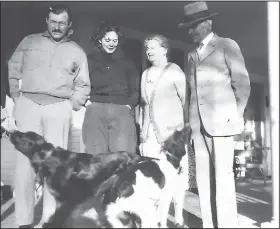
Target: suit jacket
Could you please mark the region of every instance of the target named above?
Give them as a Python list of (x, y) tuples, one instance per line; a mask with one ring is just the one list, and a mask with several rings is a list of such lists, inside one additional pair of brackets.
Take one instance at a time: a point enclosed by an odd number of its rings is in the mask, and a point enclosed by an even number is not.
[(184, 109), (186, 93), (186, 77), (184, 73), (178, 65), (171, 62), (163, 71), (161, 75), (155, 84), (155, 87), (152, 93), (150, 104), (146, 94), (146, 82), (149, 69), (145, 70), (142, 75), (141, 84), (141, 95), (140, 118), (141, 138), (141, 142), (145, 142), (148, 137), (148, 131), (149, 123), (151, 122), (154, 128), (155, 134), (159, 143), (163, 143), (169, 136), (171, 136), (176, 129), (182, 129), (184, 126)]
[(244, 124), (243, 115), (250, 93), (250, 83), (248, 73), (246, 69), (244, 59), (237, 43), (233, 40), (228, 38), (224, 38), (214, 35), (197, 61), (196, 50), (190, 51), (188, 58), (187, 74), (189, 78), (191, 92), (190, 103), (189, 118), (193, 136), (199, 132), (200, 118), (205, 131), (211, 136), (229, 136), (239, 134), (244, 130)]

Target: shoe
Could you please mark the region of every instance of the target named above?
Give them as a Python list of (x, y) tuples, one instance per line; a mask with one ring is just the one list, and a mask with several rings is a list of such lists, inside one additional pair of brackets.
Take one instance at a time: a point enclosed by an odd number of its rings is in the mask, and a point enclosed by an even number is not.
[(22, 225), (18, 227), (20, 228), (32, 228), (34, 227), (30, 224), (28, 225)]
[(175, 226), (175, 228), (189, 228), (187, 225), (183, 224), (182, 225), (178, 223), (176, 223)]
[(202, 228), (216, 228), (212, 225), (214, 224), (203, 224)]

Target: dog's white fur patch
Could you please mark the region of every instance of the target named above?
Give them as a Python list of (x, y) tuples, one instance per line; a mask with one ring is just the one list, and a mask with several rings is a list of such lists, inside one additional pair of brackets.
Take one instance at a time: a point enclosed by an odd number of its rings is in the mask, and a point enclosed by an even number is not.
[(115, 203), (111, 203), (107, 208), (106, 210), (106, 214), (108, 218), (108, 221), (112, 224), (114, 228), (123, 228), (124, 226), (118, 217), (123, 211), (133, 212), (134, 213), (139, 216), (142, 222), (141, 223), (141, 227), (144, 228), (154, 228), (158, 227), (158, 222), (156, 212), (155, 200), (150, 199), (146, 197), (147, 198), (143, 198), (143, 195), (138, 192), (135, 192), (134, 194), (127, 198), (122, 198), (118, 199)]
[(170, 205), (174, 192), (176, 182), (176, 178), (178, 173), (176, 169), (170, 163), (164, 158), (156, 162), (159, 166), (165, 177), (165, 185), (163, 189), (162, 189), (155, 183), (153, 179), (145, 176), (139, 169), (136, 173), (136, 182), (133, 186), (135, 192), (130, 196), (126, 198), (118, 198), (115, 202), (108, 205), (106, 210), (106, 214), (110, 223), (115, 227), (123, 228), (122, 222), (118, 219), (118, 215), (125, 211), (132, 212), (138, 215), (142, 222), (141, 228), (159, 228), (159, 222), (162, 228), (166, 228), (168, 214)]
[(90, 209), (82, 214), (82, 216), (87, 218), (95, 220), (98, 219), (98, 214), (94, 208), (93, 208), (91, 209)]

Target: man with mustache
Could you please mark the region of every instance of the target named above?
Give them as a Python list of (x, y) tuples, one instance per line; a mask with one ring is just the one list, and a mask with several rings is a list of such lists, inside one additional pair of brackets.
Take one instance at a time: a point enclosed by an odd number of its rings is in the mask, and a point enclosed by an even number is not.
[(214, 208), (217, 213), (217, 223), (219, 228), (233, 228), (238, 227), (237, 208), (233, 167), (234, 151), (233, 136), (242, 133), (244, 125), (243, 115), (250, 93), (250, 83), (243, 56), (237, 43), (232, 39), (220, 37), (216, 34), (212, 32), (212, 18), (218, 13), (209, 13), (206, 2), (195, 2), (184, 7), (184, 21), (178, 25), (181, 28), (186, 28), (190, 37), (196, 48), (189, 53), (188, 58), (187, 74), (191, 92), (190, 101), (189, 120), (192, 130), (192, 138), (195, 152), (196, 166), (196, 176), (199, 195), (202, 219), (204, 228), (213, 228), (215, 223), (213, 223), (210, 198), (215, 197), (215, 204)]
[[(46, 17), (47, 31), (37, 34), (32, 34), (25, 37), (20, 43), (13, 54), (8, 63), (10, 94), (15, 103), (14, 115), (18, 129), (23, 132), (32, 131), (41, 135), (48, 141), (55, 145), (66, 149), (68, 146), (68, 137), (72, 110), (78, 111), (85, 103), (89, 95), (90, 89), (90, 82), (89, 78), (87, 56), (81, 47), (74, 42), (70, 40), (72, 20), (68, 7), (62, 4), (58, 4), (48, 8)], [(16, 223), (21, 228), (32, 228), (34, 216), (34, 206), (35, 174), (28, 159), (18, 151), (16, 156), (15, 183), (15, 207)], [(49, 218), (55, 210), (55, 203), (54, 199), (45, 186), (44, 188), (43, 211), (41, 222), (47, 222)], [(23, 85), (19, 85), (21, 79)]]

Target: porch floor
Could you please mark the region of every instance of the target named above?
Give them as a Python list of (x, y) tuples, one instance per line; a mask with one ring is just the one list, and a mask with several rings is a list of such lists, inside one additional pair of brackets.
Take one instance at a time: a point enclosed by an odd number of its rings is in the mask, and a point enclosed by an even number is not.
[[(260, 228), (261, 223), (269, 221), (271, 217), (272, 213), (272, 184), (270, 179), (266, 187), (265, 187), (262, 181), (258, 180), (254, 180), (253, 184), (248, 181), (238, 182), (236, 188), (236, 194), (237, 198), (239, 219), (240, 223), (240, 227), (247, 228)], [(202, 224), (200, 212), (198, 196), (195, 192), (187, 191), (186, 194), (184, 209), (184, 216), (186, 225), (190, 228), (201, 228)], [(1, 203), (1, 228), (14, 228), (19, 227), (15, 224), (14, 203), (14, 199), (10, 199), (4, 203)], [(41, 215), (42, 205), (42, 201), (39, 200), (36, 206), (35, 215), (35, 225), (39, 222)], [(170, 228), (174, 226), (172, 222), (173, 220), (173, 205), (170, 210), (169, 219), (169, 224), (168, 224)]]

